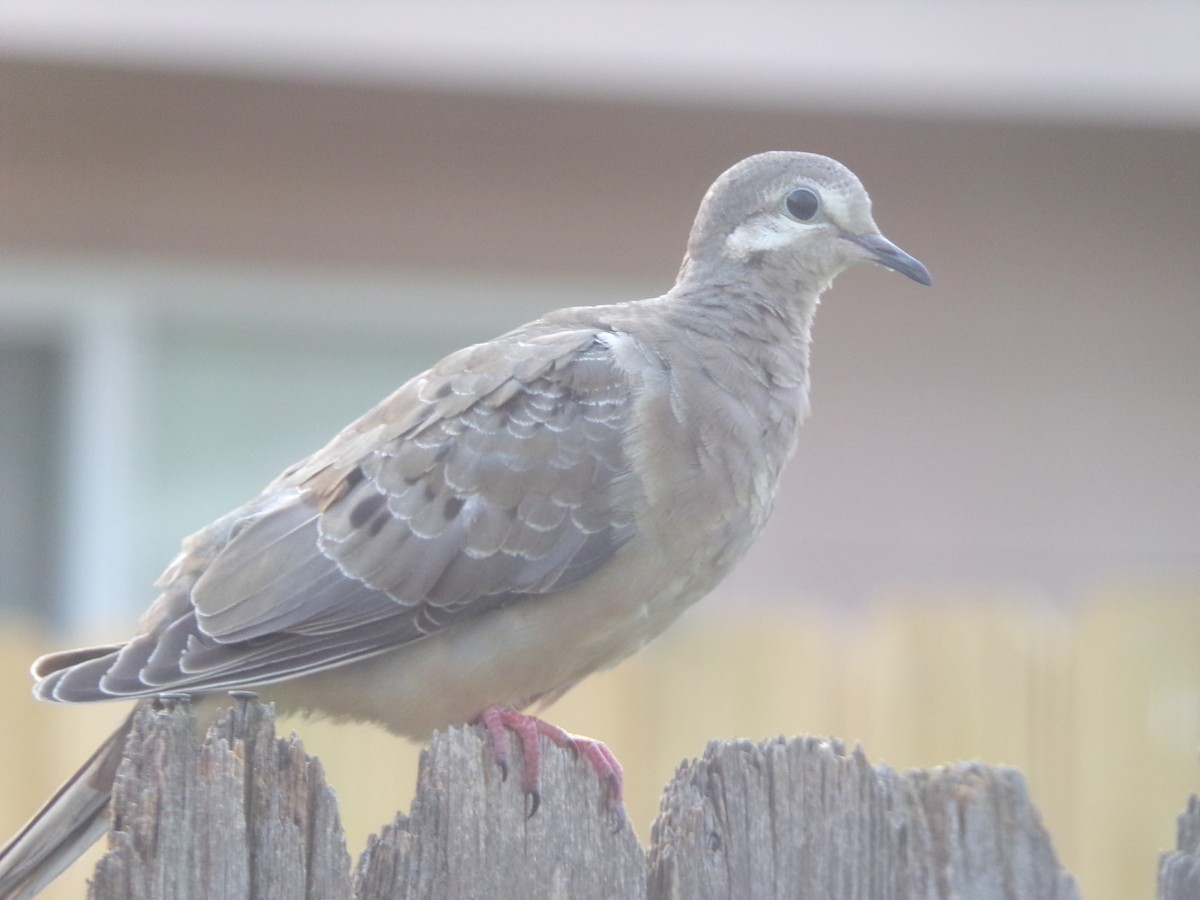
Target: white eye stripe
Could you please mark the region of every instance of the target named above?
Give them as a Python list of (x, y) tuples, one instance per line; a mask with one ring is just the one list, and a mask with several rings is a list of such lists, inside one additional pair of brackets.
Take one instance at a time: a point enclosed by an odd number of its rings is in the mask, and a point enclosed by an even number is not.
[(810, 223), (803, 223), (781, 216), (773, 217), (756, 217), (737, 227), (728, 237), (725, 242), (725, 249), (728, 255), (736, 259), (745, 260), (754, 254), (781, 248), (793, 242), (796, 238), (798, 232), (812, 227)]

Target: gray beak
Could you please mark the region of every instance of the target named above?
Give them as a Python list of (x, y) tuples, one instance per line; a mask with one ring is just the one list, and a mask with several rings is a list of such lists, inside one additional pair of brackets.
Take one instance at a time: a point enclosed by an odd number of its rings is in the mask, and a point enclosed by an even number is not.
[(881, 265), (899, 272), (917, 282), (928, 286), (932, 284), (931, 276), (925, 266), (918, 260), (904, 251), (879, 233), (862, 235), (844, 235), (845, 238), (867, 250), (874, 261)]

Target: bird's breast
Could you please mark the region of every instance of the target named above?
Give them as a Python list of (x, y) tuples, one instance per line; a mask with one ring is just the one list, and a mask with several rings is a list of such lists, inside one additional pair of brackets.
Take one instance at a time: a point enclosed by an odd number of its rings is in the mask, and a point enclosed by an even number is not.
[(661, 368), (641, 385), (635, 402), (638, 427), (631, 430), (627, 450), (633, 471), (639, 474), (645, 506), (638, 516), (640, 534), (658, 548), (672, 571), (672, 587), (663, 591), (663, 603), (685, 605), (712, 588), (742, 556), (767, 522), (775, 501), (782, 472), (795, 447), (799, 425), (806, 411), (806, 386), (803, 378), (779, 379), (756, 360), (731, 353), (727, 347), (704, 343), (661, 357)]

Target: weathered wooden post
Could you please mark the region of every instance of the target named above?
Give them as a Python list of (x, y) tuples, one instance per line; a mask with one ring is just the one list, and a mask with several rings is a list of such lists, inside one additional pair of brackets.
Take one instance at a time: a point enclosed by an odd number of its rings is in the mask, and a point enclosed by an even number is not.
[(1161, 855), (1158, 876), (1158, 900), (1197, 900), (1200, 896), (1200, 795), (1192, 795), (1189, 799), (1185, 810), (1178, 818), (1176, 850)]
[(209, 731), (203, 743), (197, 739), (195, 717), (187, 703), (168, 704), (158, 710), (143, 710), (136, 718), (114, 786), (108, 852), (98, 864), (88, 893), (92, 900), (144, 900), (196, 898), (346, 898), (350, 896), (349, 859), (333, 793), (317, 760), (307, 756), (296, 739), (275, 739), (273, 709), (249, 698), (238, 701)]
[(926, 771), (898, 773), (885, 766), (872, 767), (860, 747), (848, 753), (840, 742), (810, 738), (777, 739), (756, 744), (738, 740), (710, 744), (702, 759), (684, 764), (667, 788), (650, 850), (652, 898), (819, 897), (894, 900), (949, 897), (1078, 900), (1074, 880), (1061, 869), (1018, 770), (967, 763)]

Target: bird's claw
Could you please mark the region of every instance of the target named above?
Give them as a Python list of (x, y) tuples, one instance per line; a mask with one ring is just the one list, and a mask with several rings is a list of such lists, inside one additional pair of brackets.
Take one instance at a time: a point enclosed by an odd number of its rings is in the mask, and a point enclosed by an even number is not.
[(527, 819), (535, 815), (541, 804), (539, 788), (540, 756), (539, 738), (543, 736), (556, 746), (569, 750), (576, 759), (583, 757), (605, 785), (606, 806), (617, 816), (617, 831), (626, 820), (623, 798), (623, 771), (614, 754), (600, 741), (571, 734), (538, 718), (507, 707), (489, 707), (476, 720), (485, 729), (494, 760), (500, 770), (502, 780), (507, 780), (511, 751), (510, 732), (521, 742), (523, 762), (521, 788), (526, 797)]
[(525, 793), (526, 802), (527, 806), (526, 819), (532, 818), (538, 810), (541, 802), (539, 790), (536, 788)]

